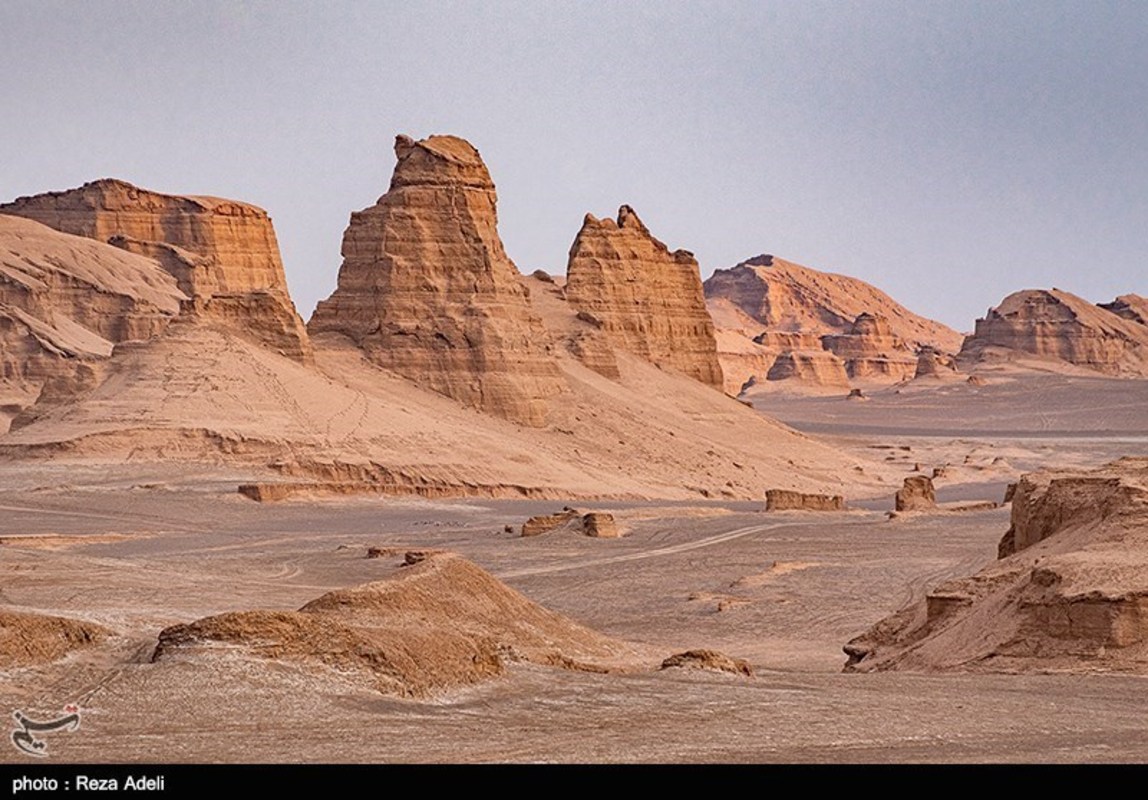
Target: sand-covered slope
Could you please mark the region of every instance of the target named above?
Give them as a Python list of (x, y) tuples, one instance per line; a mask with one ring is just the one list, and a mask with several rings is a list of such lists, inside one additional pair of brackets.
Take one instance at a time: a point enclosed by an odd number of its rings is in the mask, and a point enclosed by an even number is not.
[(1148, 673), (1148, 458), (1125, 458), (1098, 470), (1075, 473), (1039, 473), (1025, 476), (1014, 491), (1011, 526), (1000, 544), (1000, 559), (971, 577), (947, 581), (931, 590), (925, 598), (884, 620), (846, 646), (850, 670), (1109, 671)]
[(1126, 295), (1107, 305), (1095, 305), (1068, 292), (1053, 290), (1025, 290), (1011, 294), (983, 318), (977, 320), (974, 334), (965, 340), (957, 360), (967, 369), (1003, 364), (1017, 364), (1052, 370), (1066, 366), (1077, 367), (1116, 377), (1148, 378), (1148, 326), (1139, 321), (1145, 310), (1145, 300), (1135, 295)]
[(60, 233), (31, 220), (0, 214), (0, 405), (4, 429), (10, 417), (36, 400), (47, 382), (68, 384), (93, 380), (95, 367), (110, 355), (115, 343), (151, 337), (163, 330), (177, 313), (183, 296), (174, 278), (151, 260), (85, 238)]
[[(875, 287), (856, 278), (819, 271), (766, 254), (714, 273), (704, 284), (707, 303), (718, 330), (719, 352), (727, 391), (738, 392), (750, 378), (764, 382), (775, 360), (783, 353), (793, 352), (799, 360), (809, 361), (816, 351), (827, 350), (840, 359), (852, 380), (871, 383), (894, 382), (913, 376), (917, 350), (927, 345), (945, 353), (955, 353), (962, 343), (960, 334), (938, 322), (916, 315)], [(785, 381), (786, 388), (798, 388), (809, 381)]]
[(173, 660), (250, 659), (294, 663), (314, 671), (336, 671), (341, 677), (366, 681), (382, 693), (418, 697), (496, 677), (512, 662), (526, 662), (567, 669), (597, 672), (631, 671), (656, 665), (648, 650), (601, 635), (533, 602), (472, 563), (450, 552), (409, 553), (383, 580), (322, 595), (296, 611), (241, 611), (222, 614), (163, 629), (152, 660), (161, 666)]

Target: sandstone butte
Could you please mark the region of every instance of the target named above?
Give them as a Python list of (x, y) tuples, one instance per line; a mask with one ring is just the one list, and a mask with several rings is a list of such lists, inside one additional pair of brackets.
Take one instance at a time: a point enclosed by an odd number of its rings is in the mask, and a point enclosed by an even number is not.
[(120, 180), (102, 179), (71, 190), (21, 198), (0, 206), (0, 213), (32, 219), (64, 233), (90, 238), (154, 260), (175, 277), (186, 298), (181, 315), (186, 319), (201, 319), (226, 326), (298, 361), (310, 364), (313, 354), (304, 326), (291, 301), (273, 226), (266, 212), (248, 203), (212, 197), (171, 195), (142, 189)]
[(179, 311), (182, 295), (173, 277), (149, 259), (76, 236), (67, 235), (30, 220), (0, 214), (0, 422), (2, 431), (9, 420), (42, 396), (63, 395), (95, 382), (100, 364), (110, 356), (115, 345), (126, 341), (147, 339), (162, 332)]
[(341, 334), (353, 340), (374, 363), (457, 401), (528, 426), (541, 427), (547, 422), (548, 400), (566, 387), (555, 361), (547, 332), (530, 306), (528, 294), (497, 233), (496, 188), (477, 149), (455, 136), (434, 136), (418, 141), (399, 135), (394, 143), (397, 162), (389, 189), (373, 206), (352, 214), (342, 244), (343, 260), (335, 293), (319, 304), (307, 327), (312, 335)]
[(912, 670), (917, 671), (1053, 671), (1064, 668), (1148, 673), (1148, 550), (1148, 458), (1125, 458), (1096, 470), (1031, 473), (1022, 477), (1013, 494), (1011, 523), (998, 548), (999, 560), (974, 575), (943, 582), (919, 602), (911, 604), (845, 645), (848, 671)]
[[(942, 353), (955, 353), (961, 345), (961, 335), (940, 323), (913, 314), (882, 291), (858, 279), (811, 269), (770, 255), (762, 255), (747, 260), (730, 269), (718, 270), (704, 283), (706, 302), (715, 322), (726, 391), (737, 394), (751, 378), (757, 383), (770, 380), (818, 388), (839, 388), (843, 372), (849, 379), (866, 383), (891, 383), (914, 377), (919, 349), (928, 346)], [(788, 354), (771, 379), (768, 375), (780, 356)]]
[(1148, 326), (1142, 322), (1148, 309), (1148, 301), (1136, 295), (1126, 295), (1109, 304), (1094, 305), (1079, 297), (1057, 289), (1045, 290), (1024, 290), (1011, 294), (976, 323), (975, 332), (966, 338), (957, 360), (964, 367), (1014, 361), (1030, 356), (1052, 363), (1066, 363), (1116, 377), (1148, 377)]
[(682, 250), (673, 251), (654, 237), (629, 206), (620, 207), (616, 221), (587, 214), (569, 252), (566, 280), (566, 297), (571, 306), (600, 328), (614, 346), (639, 356), (662, 368), (674, 370), (720, 389), (723, 381), (712, 320), (706, 308), (698, 264), (692, 253)]

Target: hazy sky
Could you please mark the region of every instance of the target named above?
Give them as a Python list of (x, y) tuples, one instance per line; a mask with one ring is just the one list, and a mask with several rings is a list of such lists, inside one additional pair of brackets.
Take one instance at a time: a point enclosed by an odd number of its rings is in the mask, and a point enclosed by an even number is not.
[(1056, 286), (1098, 302), (1148, 286), (1148, 2), (719, 2), (284, 2), (67, 2), (4, 0), (0, 5), (0, 199), (71, 187), (99, 177), (117, 177), (164, 192), (226, 195), (263, 206), (274, 218), (292, 291), (304, 318), (336, 285), (341, 237), (351, 211), (370, 205), (388, 188), (394, 135), (460, 134), (480, 148), (498, 186), (501, 235), (519, 269), (561, 272), (584, 212), (606, 215), (628, 202), (663, 242), (695, 252), (705, 275), (762, 252), (871, 281), (912, 309), (963, 330), (1011, 290)]

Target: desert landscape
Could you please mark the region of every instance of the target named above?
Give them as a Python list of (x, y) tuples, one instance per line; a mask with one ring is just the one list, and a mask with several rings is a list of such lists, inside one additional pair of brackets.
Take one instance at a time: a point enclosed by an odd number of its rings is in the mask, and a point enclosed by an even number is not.
[(0, 169), (0, 702), (10, 723), (0, 765), (26, 776), (28, 765), (514, 763), (1120, 763), (1148, 761), (1148, 289), (1144, 279), (1142, 113), (1144, 10), (1101, 13), (1072, 2), (1029, 8), (778, 5), (739, 2), (649, 10), (579, 4), (343, 8), (202, 1), (160, 11), (113, 1), (97, 11), (53, 3), (0, 10), (13, 123), (0, 133), (10, 157)]
[(350, 215), (337, 288), (304, 325), (289, 296), (273, 227), (264, 211), (238, 200), (162, 194), (110, 178), (0, 204), (3, 393), (0, 652), (3, 702), (27, 715), (77, 707), (83, 734), (52, 737), (51, 755), (65, 761), (1070, 761), (1140, 759), (1146, 751), (1141, 693), (1148, 666), (1148, 563), (1143, 554), (1148, 482), (1148, 300), (1130, 293), (1098, 307), (1059, 289), (1009, 295), (966, 336), (914, 314), (868, 283), (760, 255), (703, 282), (693, 255), (666, 247), (627, 205), (614, 218), (585, 215), (562, 275), (520, 274), (499, 239), (494, 182), (478, 151), (463, 138), (397, 136), (392, 182), (375, 205)]

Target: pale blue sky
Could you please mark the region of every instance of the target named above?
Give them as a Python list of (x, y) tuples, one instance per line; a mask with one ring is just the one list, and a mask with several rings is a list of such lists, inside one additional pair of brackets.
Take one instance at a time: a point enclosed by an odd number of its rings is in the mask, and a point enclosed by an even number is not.
[(628, 202), (665, 243), (695, 252), (705, 275), (761, 252), (869, 280), (914, 310), (967, 331), (988, 306), (1019, 288), (1056, 286), (1098, 302), (1128, 291), (1148, 292), (1148, 3), (1086, 2), (527, 2), (68, 2), (5, 0), (0, 6), (0, 68), (4, 116), (0, 131), (0, 200), (116, 176), (156, 190), (229, 196), (263, 205), (274, 217), (293, 294), (304, 317), (336, 284), (341, 236), (351, 211), (370, 205), (388, 187), (394, 134), (454, 133), (479, 147), (498, 184), (502, 238), (520, 269), (560, 272), (584, 212), (606, 215)]

